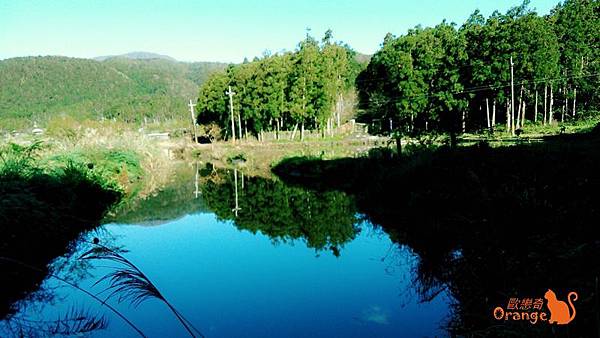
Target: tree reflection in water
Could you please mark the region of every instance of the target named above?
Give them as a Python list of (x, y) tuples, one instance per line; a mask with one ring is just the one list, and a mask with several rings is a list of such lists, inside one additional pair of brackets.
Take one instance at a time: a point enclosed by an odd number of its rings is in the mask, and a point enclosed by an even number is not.
[[(307, 246), (316, 250), (330, 250), (338, 256), (341, 246), (353, 239), (359, 233), (357, 210), (352, 198), (341, 192), (332, 191), (319, 193), (296, 187), (291, 187), (280, 181), (257, 177), (250, 177), (239, 175), (237, 170), (205, 170), (206, 177), (205, 183), (201, 185), (201, 192), (206, 204), (217, 216), (220, 220), (232, 220), (237, 228), (253, 232), (261, 232), (277, 242), (286, 242), (296, 240), (305, 240)], [(238, 176), (245, 178), (238, 180)]]

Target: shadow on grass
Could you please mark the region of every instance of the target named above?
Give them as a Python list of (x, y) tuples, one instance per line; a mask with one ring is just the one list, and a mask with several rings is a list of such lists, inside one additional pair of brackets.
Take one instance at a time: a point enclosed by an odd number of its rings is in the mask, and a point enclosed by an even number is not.
[[(600, 237), (597, 232), (600, 213), (600, 133), (598, 126), (592, 133), (548, 138), (541, 143), (492, 148), (484, 144), (452, 150), (445, 148), (427, 150), (397, 159), (382, 156), (324, 161), (310, 158), (292, 158), (281, 163), (272, 169), (283, 181), (320, 191), (336, 190), (346, 192), (355, 198), (359, 211), (387, 231), (396, 242), (410, 246), (420, 257), (417, 286), (424, 301), (430, 299), (447, 288), (456, 301), (453, 315), (448, 325), (449, 333), (463, 336), (505, 336), (542, 335), (579, 337), (598, 336), (600, 328), (598, 290), (598, 279), (600, 275)], [(569, 291), (579, 292), (575, 320), (567, 326), (554, 326), (540, 322), (494, 320), (493, 311), (498, 306), (506, 308), (509, 298), (542, 298), (548, 288), (558, 292), (559, 299), (565, 300)]]

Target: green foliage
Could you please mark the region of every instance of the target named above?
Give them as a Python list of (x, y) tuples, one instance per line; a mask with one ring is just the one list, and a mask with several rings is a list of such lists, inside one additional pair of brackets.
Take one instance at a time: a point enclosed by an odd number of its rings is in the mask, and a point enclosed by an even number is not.
[(600, 70), (600, 38), (598, 32), (600, 28), (600, 2), (591, 0), (567, 0), (557, 6), (553, 11), (551, 18), (554, 30), (559, 42), (561, 64), (564, 73), (578, 76), (569, 83), (580, 88), (584, 95), (581, 101), (585, 110), (597, 109), (600, 102), (600, 90), (598, 84), (598, 77), (585, 77), (590, 74), (598, 74)]
[(135, 197), (142, 187), (144, 176), (144, 171), (140, 163), (140, 156), (135, 152), (130, 150), (108, 149), (86, 149), (56, 154), (43, 161), (49, 167), (60, 167), (63, 165), (88, 168), (89, 173), (94, 175), (101, 182), (103, 187), (114, 189), (124, 192), (129, 199)]
[(36, 153), (39, 151), (42, 145), (39, 141), (28, 146), (24, 146), (13, 143), (0, 147), (0, 179), (4, 180), (21, 177), (29, 177), (39, 172), (40, 168), (34, 167), (35, 157)]

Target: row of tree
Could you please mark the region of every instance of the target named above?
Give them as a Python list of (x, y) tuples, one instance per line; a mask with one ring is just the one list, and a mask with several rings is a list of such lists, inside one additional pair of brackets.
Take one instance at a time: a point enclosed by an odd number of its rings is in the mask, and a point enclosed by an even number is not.
[(527, 123), (550, 123), (577, 118), (581, 111), (591, 111), (598, 108), (600, 90), (598, 84), (600, 69), (600, 0), (568, 0), (553, 9), (549, 15), (540, 16), (528, 7), (528, 0), (504, 14), (496, 12), (486, 19), (478, 10), (460, 27), (444, 22), (432, 28), (417, 27), (398, 37), (388, 34), (367, 68), (358, 76), (356, 83), (360, 101), (361, 119), (378, 127), (380, 132), (417, 133), (430, 130), (455, 133), (486, 128), (493, 131), (497, 124), (515, 133)]
[[(333, 42), (331, 31), (327, 31), (321, 42), (308, 35), (293, 52), (287, 52), (271, 55), (267, 53), (251, 62), (246, 61), (242, 64), (229, 66), (226, 71), (213, 74), (200, 89), (197, 107), (198, 111), (198, 123), (203, 124), (215, 123), (230, 137), (256, 135), (261, 139), (263, 131), (293, 130), (293, 136), (299, 128), (302, 139), (306, 128), (325, 130), (340, 122), (340, 115), (343, 108), (343, 94), (354, 85), (354, 81), (361, 69), (355, 57), (356, 53), (346, 45), (339, 42)], [(228, 97), (229, 90), (235, 93)]]

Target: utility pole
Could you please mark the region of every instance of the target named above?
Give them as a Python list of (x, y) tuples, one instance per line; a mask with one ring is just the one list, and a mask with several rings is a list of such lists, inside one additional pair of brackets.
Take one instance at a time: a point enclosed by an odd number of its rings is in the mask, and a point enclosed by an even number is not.
[(515, 124), (514, 97), (514, 66), (513, 59), (512, 55), (510, 59), (511, 73), (511, 130), (513, 137), (515, 134)]
[(191, 117), (194, 135), (194, 142), (198, 142), (196, 126), (196, 121), (194, 112), (194, 108), (196, 105), (195, 103), (194, 105), (191, 99), (189, 100), (189, 104), (188, 106), (190, 107)]
[(228, 90), (225, 94), (229, 96), (230, 113), (231, 117), (231, 124), (232, 138), (232, 142), (235, 143), (235, 126), (233, 108), (233, 95), (237, 94), (231, 90), (233, 89), (229, 85)]

